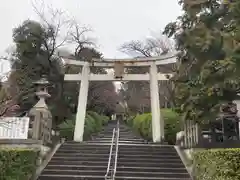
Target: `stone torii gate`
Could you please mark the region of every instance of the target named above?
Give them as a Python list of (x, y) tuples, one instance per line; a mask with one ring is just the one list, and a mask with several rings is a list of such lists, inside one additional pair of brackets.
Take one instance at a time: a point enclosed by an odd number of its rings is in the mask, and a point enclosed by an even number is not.
[[(82, 66), (82, 71), (78, 74), (65, 74), (64, 81), (81, 81), (79, 93), (78, 104), (76, 119), (74, 135), (74, 141), (80, 142), (83, 141), (83, 138), (85, 119), (87, 102), (89, 85), (89, 81), (150, 81), (151, 108), (152, 116), (152, 132), (153, 142), (162, 142), (164, 139), (164, 121), (161, 119), (160, 110), (159, 89), (158, 80), (168, 80), (173, 74), (164, 74), (158, 73), (157, 66), (160, 65), (171, 64), (176, 63), (176, 53), (173, 54), (168, 54), (157, 57), (144, 58), (122, 59), (94, 59), (90, 62), (73, 60), (74, 59), (63, 58), (66, 64)], [(124, 74), (124, 67), (140, 67), (149, 67), (149, 73), (143, 74)], [(94, 74), (90, 72), (90, 67), (94, 65), (94, 67), (110, 68), (114, 68), (115, 72), (114, 74)]]

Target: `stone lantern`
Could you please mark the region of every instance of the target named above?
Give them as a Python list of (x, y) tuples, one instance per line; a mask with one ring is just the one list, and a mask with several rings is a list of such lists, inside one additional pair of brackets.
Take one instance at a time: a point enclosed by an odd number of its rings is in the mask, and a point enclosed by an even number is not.
[(39, 99), (38, 103), (33, 107), (46, 107), (47, 109), (46, 101), (45, 103), (46, 98), (47, 98), (51, 97), (49, 93), (48, 95), (47, 85), (48, 87), (49, 83), (46, 77), (44, 76), (39, 80), (34, 82), (34, 83), (36, 86), (36, 95)]
[(47, 85), (48, 87), (49, 83), (44, 75), (41, 79), (33, 83), (36, 85), (37, 92), (36, 90), (36, 96), (40, 99), (30, 111), (29, 113), (30, 119), (30, 125), (31, 129), (30, 134), (31, 138), (37, 140), (41, 140), (44, 145), (51, 142), (52, 121), (52, 116), (45, 101), (47, 100), (45, 99), (50, 97), (47, 90)]

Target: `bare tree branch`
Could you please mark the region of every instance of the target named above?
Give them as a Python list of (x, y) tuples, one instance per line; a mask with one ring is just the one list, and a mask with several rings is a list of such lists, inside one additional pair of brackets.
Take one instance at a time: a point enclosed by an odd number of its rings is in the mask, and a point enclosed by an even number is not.
[(46, 36), (49, 38), (45, 38), (44, 46), (45, 46), (47, 53), (48, 51), (48, 56), (49, 60), (50, 60), (52, 56), (53, 56), (57, 49), (67, 44), (69, 38), (69, 34), (72, 27), (72, 21), (71, 19), (66, 17), (66, 13), (62, 10), (61, 9), (57, 9), (51, 6), (46, 6), (43, 0), (33, 0), (32, 2), (32, 6), (35, 12), (38, 16), (42, 22), (43, 25), (47, 31), (47, 32)]
[(84, 26), (81, 26), (77, 21), (73, 21), (72, 24), (72, 29), (69, 33), (69, 41), (76, 46), (74, 52), (75, 56), (79, 56), (79, 55), (84, 47), (95, 47), (95, 43), (93, 39), (88, 35), (87, 34), (93, 31), (92, 30), (92, 29), (88, 27)]
[(143, 40), (135, 40), (125, 43), (120, 47), (120, 51), (131, 55), (135, 54), (135, 56), (143, 56), (148, 57), (157, 56), (173, 51), (174, 49), (173, 45), (170, 40), (166, 37), (162, 35), (158, 36), (157, 35), (150, 37)]
[[(156, 34), (143, 40), (135, 40), (128, 42), (124, 44), (120, 47), (120, 51), (121, 51), (132, 56), (139, 57), (143, 56), (146, 57), (159, 56), (166, 53), (174, 51), (174, 47), (170, 40), (165, 36), (160, 33), (159, 35)], [(130, 82), (128, 83), (131, 83), (131, 88), (127, 90), (129, 98), (127, 102), (135, 104), (138, 108), (142, 109), (143, 106), (145, 106), (144, 103), (149, 103), (150, 98), (149, 93), (149, 83)], [(159, 94), (162, 101), (161, 103), (165, 104), (164, 102), (166, 101), (171, 103), (172, 105), (172, 99), (173, 91), (172, 84), (170, 83), (165, 83), (164, 82), (164, 87), (161, 87), (160, 92)], [(159, 72), (167, 73), (174, 72), (175, 70), (175, 66), (163, 65), (158, 67)], [(139, 68), (134, 68), (136, 69), (130, 69), (132, 73), (132, 71), (134, 71), (142, 73), (145, 71), (144, 70)], [(138, 90), (141, 86), (141, 89), (145, 89), (143, 93), (135, 90), (136, 86)]]

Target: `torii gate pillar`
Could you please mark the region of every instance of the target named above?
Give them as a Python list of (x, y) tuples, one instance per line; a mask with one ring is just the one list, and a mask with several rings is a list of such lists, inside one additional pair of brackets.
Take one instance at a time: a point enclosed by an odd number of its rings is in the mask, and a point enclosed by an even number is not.
[(155, 62), (152, 62), (151, 66), (150, 67), (150, 84), (151, 102), (152, 121), (152, 136), (153, 142), (162, 142), (164, 139), (164, 123), (162, 118), (161, 120), (160, 109), (159, 91), (158, 80), (158, 75), (157, 66)]
[(75, 127), (74, 134), (74, 141), (78, 142), (82, 142), (83, 140), (84, 129), (86, 110), (87, 103), (89, 84), (89, 78), (90, 68), (88, 63), (82, 67), (82, 78), (80, 86), (78, 101), (78, 105), (77, 110)]

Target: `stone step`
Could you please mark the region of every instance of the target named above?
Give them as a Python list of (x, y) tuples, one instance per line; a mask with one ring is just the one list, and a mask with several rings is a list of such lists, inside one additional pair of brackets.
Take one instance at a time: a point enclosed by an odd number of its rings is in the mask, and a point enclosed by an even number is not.
[(169, 146), (158, 146), (153, 144), (143, 143), (141, 144), (137, 144), (127, 145), (127, 144), (125, 145), (123, 144), (119, 146), (119, 149), (124, 150), (130, 150), (128, 151), (132, 150), (135, 151), (133, 150), (138, 150), (138, 151), (140, 150), (147, 151), (145, 150), (150, 151), (171, 151), (175, 152), (177, 151), (173, 148)]
[[(175, 158), (160, 158), (158, 157), (144, 158), (140, 156), (138, 157), (125, 157), (119, 156), (117, 161), (122, 163), (132, 161), (132, 162), (141, 163), (156, 162), (154, 163), (162, 162), (166, 162), (177, 163), (182, 162), (180, 158), (175, 157)], [(85, 160), (94, 161), (108, 161), (109, 157), (110, 156), (97, 156), (99, 157), (93, 156), (70, 156), (64, 155), (66, 156), (53, 156), (52, 159), (53, 160), (66, 161), (64, 160), (73, 161), (87, 161)], [(112, 154), (113, 156), (115, 155), (113, 154)]]
[(100, 157), (102, 156), (97, 157), (93, 157), (79, 156), (74, 157), (72, 156), (54, 156), (53, 155), (52, 160), (67, 161), (66, 160), (75, 162), (76, 161), (86, 161), (88, 160), (93, 162), (96, 161), (108, 161), (109, 157), (110, 156)]
[[(133, 157), (140, 157), (138, 156), (145, 157), (153, 157), (157, 158), (165, 156), (168, 157), (175, 157), (179, 158), (179, 157), (175, 151), (160, 151), (154, 152), (156, 151), (150, 151), (150, 153), (146, 154), (146, 152), (142, 151), (137, 151), (129, 150), (131, 151), (125, 150), (119, 150), (118, 153), (119, 156)], [(90, 154), (90, 152), (95, 156), (94, 154), (101, 154), (108, 155), (110, 151), (110, 147), (109, 149), (95, 149), (91, 151), (88, 150), (90, 149), (80, 149), (82, 150), (76, 149), (59, 149), (56, 153), (55, 155), (61, 154), (61, 155), (65, 154), (69, 154), (71, 157), (73, 153), (74, 154), (80, 154), (85, 155), (85, 154)]]
[[(145, 140), (140, 137), (136, 136), (119, 136), (119, 138), (123, 139), (121, 138), (126, 139), (134, 139)], [(94, 137), (91, 139), (100, 138), (98, 139), (102, 138), (105, 138), (112, 139), (112, 136), (103, 135), (99, 135)]]
[[(152, 154), (151, 152), (152, 158), (162, 159), (166, 159), (164, 160), (168, 159), (163, 156), (169, 157), (173, 159), (180, 159), (179, 157), (174, 154), (172, 154), (168, 152), (163, 152), (159, 153), (155, 152)], [(139, 156), (137, 157), (143, 157), (144, 160), (144, 158), (147, 159), (143, 156), (146, 155), (146, 153), (140, 152), (141, 153), (136, 152), (135, 154)], [(118, 155), (119, 159), (120, 158), (124, 155), (126, 154), (122, 152), (119, 152)], [(128, 154), (130, 155), (134, 155), (134, 152), (129, 152)], [(132, 159), (132, 157), (128, 157), (128, 158)]]
[(97, 153), (101, 152), (102, 153), (106, 153), (106, 154), (110, 152), (110, 145), (109, 148), (104, 149), (90, 148), (63, 148), (59, 149), (58, 153), (59, 152), (84, 152), (82, 153), (88, 152)]
[[(120, 132), (119, 137), (130, 138), (135, 138), (133, 137), (140, 139), (144, 139), (140, 137), (142, 136), (133, 135), (135, 134), (125, 133), (121, 133)], [(92, 136), (93, 138), (96, 137), (111, 137), (112, 139), (112, 134), (105, 133), (102, 133)]]
[(136, 166), (132, 167), (124, 166), (118, 166), (117, 168), (117, 172), (120, 171), (124, 171), (139, 172), (167, 172), (182, 173), (186, 173), (186, 169), (183, 167), (179, 168), (179, 167), (172, 168), (156, 167), (140, 167)]
[(83, 157), (81, 156), (86, 157), (96, 157), (94, 158), (103, 157), (109, 157), (109, 153), (98, 153), (84, 152), (85, 153), (81, 152), (67, 153), (56, 152), (54, 155), (54, 157), (66, 157), (64, 156), (71, 157)]
[[(127, 149), (123, 149), (122, 150), (121, 145), (119, 145), (119, 155), (123, 155), (127, 154), (132, 155), (137, 155), (139, 156), (146, 155), (146, 153), (151, 155), (154, 156), (177, 156), (178, 158), (178, 154), (173, 150), (166, 151), (164, 150), (160, 150), (156, 151), (149, 149), (151, 150), (141, 149), (133, 149), (131, 148)], [(61, 148), (56, 152), (59, 153), (81, 153), (85, 154), (86, 153), (91, 153), (89, 152), (96, 154), (109, 154), (111, 145), (107, 148), (102, 148), (104, 149), (98, 148), (100, 149), (96, 148)], [(113, 146), (114, 148), (116, 147), (114, 146)]]
[(118, 167), (122, 166), (131, 167), (154, 167), (171, 168), (180, 168), (184, 167), (182, 163), (183, 162), (176, 162), (174, 163), (166, 161), (162, 162), (143, 162), (145, 163), (140, 162), (126, 161), (128, 162), (118, 160), (117, 165)]
[(107, 168), (108, 164), (108, 160), (104, 161), (90, 161), (86, 160), (82, 161), (74, 161), (66, 159), (64, 161), (58, 160), (51, 160), (49, 163), (49, 165), (60, 165), (58, 164), (65, 165), (77, 165), (75, 166), (79, 165), (92, 166), (103, 166)]
[(61, 170), (57, 169), (46, 169), (43, 171), (43, 175), (45, 174), (49, 174), (64, 175), (68, 174), (74, 176), (78, 175), (79, 176), (105, 176), (107, 169), (107, 168), (104, 170), (79, 170), (59, 169)]
[(103, 176), (97, 176), (99, 175), (94, 176), (92, 175), (88, 175), (84, 176), (84, 175), (79, 176), (78, 174), (78, 176), (74, 175), (76, 176), (69, 175), (65, 175), (61, 174), (63, 175), (49, 174), (43, 174), (45, 175), (41, 175), (38, 179), (39, 180), (98, 180), (105, 179), (105, 177)]
[(110, 148), (108, 149), (93, 149), (95, 150), (84, 149), (78, 150), (80, 149), (76, 149), (72, 148), (74, 149), (60, 149), (56, 152), (59, 153), (68, 153), (66, 154), (71, 153), (91, 153), (89, 152), (94, 153), (98, 153), (109, 154), (110, 150)]
[[(175, 150), (169, 149), (163, 149), (159, 148), (159, 149), (148, 148), (138, 147), (139, 148), (134, 147), (130, 147), (126, 148), (126, 147), (123, 148), (121, 145), (121, 144), (117, 147), (119, 148), (119, 152), (125, 153), (132, 152), (141, 153), (145, 153), (146, 155), (146, 152), (158, 154), (156, 153), (160, 153), (159, 154), (163, 152), (164, 153), (172, 152), (170, 153), (174, 154), (177, 154)], [(125, 146), (125, 144), (123, 145)]]
[(96, 135), (98, 136), (93, 136), (93, 139), (97, 137), (98, 138), (112, 138), (112, 135)]
[[(78, 147), (76, 146), (83, 147), (95, 147), (93, 146), (95, 145), (91, 144), (88, 143), (92, 141), (87, 141), (79, 143), (80, 142), (74, 142), (70, 141), (72, 142), (67, 142), (62, 145), (61, 147), (67, 146)], [(99, 144), (98, 142), (97, 147), (101, 148), (105, 148), (107, 146), (103, 144)]]
[[(141, 142), (145, 140), (138, 138), (129, 138), (119, 137), (119, 140), (126, 141), (141, 141)], [(99, 137), (95, 137), (97, 138), (94, 138), (94, 140), (110, 140), (111, 142), (112, 138), (108, 138), (102, 137), (103, 138)]]
[(141, 156), (137, 157), (133, 157), (129, 158), (121, 157), (121, 156), (117, 159), (119, 160), (117, 161), (122, 163), (132, 161), (132, 162), (134, 161), (136, 163), (159, 163), (163, 162), (174, 163), (182, 163), (181, 159), (179, 158), (170, 159), (162, 158), (153, 157), (151, 158), (142, 158)]
[[(129, 177), (133, 176), (136, 177), (149, 177), (174, 178), (178, 177), (179, 178), (189, 178), (189, 175), (186, 173), (178, 173), (154, 172), (150, 172), (152, 171), (146, 172), (141, 172), (121, 171), (117, 171), (116, 176), (120, 176)], [(91, 170), (70, 170), (60, 169), (62, 170), (54, 169), (47, 169), (43, 171), (43, 176), (44, 174), (48, 174), (55, 175), (53, 174), (60, 175), (64, 175), (69, 174), (73, 176), (105, 176), (106, 172), (107, 171)]]
[(112, 143), (113, 142), (105, 141), (96, 141), (92, 140), (87, 142), (89, 143), (87, 144), (92, 144), (98, 146), (96, 145), (102, 144), (100, 145), (105, 145), (109, 146), (110, 149), (110, 147)]
[[(124, 140), (119, 139), (118, 143), (123, 143), (130, 144), (128, 143), (133, 144), (133, 143), (136, 144), (141, 144), (144, 142), (140, 141), (136, 141)], [(111, 140), (102, 140), (98, 139), (100, 140), (92, 140), (88, 143), (110, 143), (113, 141)]]
[(117, 176), (116, 175), (115, 180), (191, 180), (191, 178), (187, 179), (189, 178), (178, 178), (180, 177), (175, 178), (171, 178), (157, 177), (138, 177), (130, 176), (132, 177), (121, 176)]
[(120, 149), (119, 147), (118, 152), (118, 153), (123, 155), (126, 154), (131, 154), (129, 155), (136, 154), (140, 155), (151, 154), (153, 156), (159, 156), (157, 155), (161, 156), (166, 155), (172, 156), (176, 156), (179, 157), (177, 153), (174, 151), (167, 151), (161, 150), (157, 151), (149, 150), (145, 150), (145, 153), (144, 150), (141, 149), (137, 150), (133, 151), (135, 150), (125, 149)]
[(46, 169), (57, 169), (62, 170), (60, 169), (71, 170), (96, 170), (105, 171), (107, 170), (107, 166), (96, 166), (80, 165), (58, 165), (60, 164), (56, 165), (51, 165), (51, 164), (47, 166)]
[[(142, 154), (141, 157), (141, 159), (166, 159), (164, 160), (173, 159), (180, 159), (179, 156), (173, 155), (169, 154), (171, 155), (167, 155), (163, 154), (165, 155), (158, 154), (154, 155), (150, 154)], [(120, 151), (118, 154), (118, 158), (125, 158), (134, 159), (139, 158), (139, 155), (137, 154), (122, 154)]]
[(153, 177), (170, 178), (189, 178), (189, 174), (185, 172), (186, 173), (182, 173), (166, 172), (155, 172), (147, 171), (149, 172), (144, 171), (146, 172), (140, 171), (136, 172), (128, 171), (117, 171), (116, 174), (116, 176), (130, 177), (134, 176), (135, 177)]
[(95, 149), (100, 150), (98, 149), (104, 150), (108, 149), (112, 146), (110, 144), (102, 146), (97, 145), (96, 143), (91, 143), (91, 142), (87, 145), (63, 145), (58, 149), (68, 149), (83, 150), (88, 150), (86, 149), (93, 150)]
[[(117, 171), (125, 171), (140, 172), (138, 171), (145, 172), (168, 172), (181, 173), (185, 173), (186, 171), (186, 169), (184, 167), (180, 168), (170, 168), (152, 167), (137, 167), (139, 166), (132, 167), (122, 166), (118, 166), (117, 169)], [(59, 165), (49, 165), (45, 168), (48, 169), (57, 169), (62, 170), (60, 169), (69, 170), (91, 170), (106, 171), (107, 167), (103, 166), (95, 166), (77, 165), (61, 165), (57, 164)]]
[[(85, 175), (87, 176), (80, 175), (82, 176), (62, 175), (58, 175), (44, 174), (39, 177), (38, 180), (102, 180), (100, 179), (104, 180), (106, 178), (103, 176), (92, 176), (94, 175), (89, 176)], [(115, 180), (191, 180), (191, 178), (171, 178), (153, 177), (133, 177), (135, 176), (129, 177), (121, 176), (117, 176), (116, 175)]]
[(135, 135), (132, 131), (128, 130), (121, 130), (120, 129), (119, 134), (128, 134)]
[[(121, 136), (131, 136), (129, 137), (133, 136), (136, 136), (137, 138), (137, 135), (133, 133), (129, 132), (121, 132), (120, 131), (119, 136), (123, 137)], [(107, 136), (111, 136), (112, 138), (112, 133), (101, 132), (95, 136), (101, 136), (102, 135)], [(140, 137), (139, 135), (138, 137)]]

